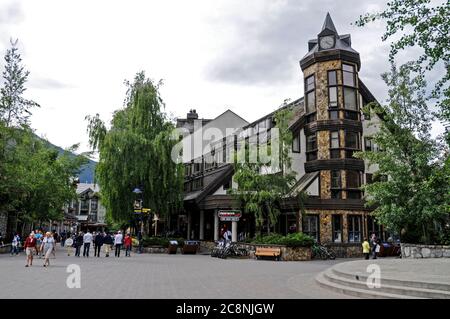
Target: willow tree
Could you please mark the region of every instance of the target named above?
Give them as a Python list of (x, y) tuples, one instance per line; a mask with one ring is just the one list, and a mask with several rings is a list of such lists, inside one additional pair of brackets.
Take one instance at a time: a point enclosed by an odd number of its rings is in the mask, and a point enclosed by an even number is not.
[[(238, 185), (238, 189), (232, 191), (233, 196), (238, 200), (246, 213), (254, 214), (256, 223), (257, 232), (261, 232), (262, 227), (265, 221), (267, 228), (267, 232), (270, 233), (270, 227), (275, 224), (281, 212), (281, 205), (283, 200), (290, 191), (296, 180), (296, 172), (291, 169), (291, 162), (290, 153), (292, 145), (292, 133), (288, 126), (293, 116), (292, 108), (284, 107), (275, 113), (275, 126), (278, 136), (275, 140), (264, 144), (259, 144), (253, 145), (247, 141), (236, 156), (234, 167), (235, 171), (234, 180)], [(302, 192), (296, 196), (300, 202), (300, 206), (303, 207), (304, 193)], [(258, 154), (256, 162), (251, 160), (252, 153)], [(272, 129), (272, 135), (276, 132)]]
[(170, 137), (175, 125), (166, 116), (164, 109), (164, 103), (159, 93), (161, 82), (156, 83), (145, 77), (144, 71), (136, 74), (134, 83), (126, 82), (128, 88), (123, 108), (115, 111), (109, 130), (98, 114), (92, 117), (87, 115), (89, 140), (91, 147), (99, 152), (99, 162), (97, 166), (95, 176), (101, 190), (101, 197), (109, 218), (116, 222), (128, 222), (132, 220), (134, 196), (132, 192), (137, 186), (143, 190), (142, 197), (144, 206), (160, 216), (166, 216), (179, 209), (181, 203), (183, 174), (180, 165), (173, 162), (171, 158), (171, 151), (176, 142)]

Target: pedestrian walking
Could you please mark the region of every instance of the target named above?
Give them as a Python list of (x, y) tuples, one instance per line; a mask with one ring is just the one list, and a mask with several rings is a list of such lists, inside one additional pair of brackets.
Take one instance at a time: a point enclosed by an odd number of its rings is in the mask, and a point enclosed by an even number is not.
[(362, 244), (364, 258), (367, 260), (369, 259), (370, 253), (370, 245), (367, 239), (368, 238), (365, 238)]
[(113, 239), (111, 235), (112, 234), (106, 233), (104, 239), (105, 253), (105, 257), (109, 257), (110, 252), (111, 248), (111, 247), (114, 243)]
[(40, 259), (41, 257), (42, 252), (41, 249), (42, 245), (43, 235), (41, 231), (36, 229), (35, 233), (36, 243), (36, 254)]
[(65, 242), (68, 237), (66, 231), (64, 230), (61, 234), (61, 247), (64, 247), (65, 246)]
[(124, 240), (124, 243), (126, 251), (126, 257), (131, 257), (132, 240), (132, 239), (129, 233), (127, 233)]
[(116, 257), (120, 257), (120, 251), (122, 246), (123, 240), (123, 234), (122, 236), (121, 231), (118, 231), (114, 238), (115, 251), (115, 255)]
[(36, 241), (34, 232), (31, 232), (29, 236), (27, 238), (25, 242), (24, 247), (26, 254), (27, 260), (27, 264), (24, 266), (27, 267), (32, 266), (33, 259), (33, 255), (35, 251), (37, 241)]
[(53, 250), (55, 245), (55, 241), (51, 233), (50, 232), (46, 232), (44, 239), (42, 241), (42, 249), (44, 257), (44, 265), (42, 266), (46, 267), (50, 266), (49, 259), (51, 254)]
[(377, 244), (377, 237), (375, 233), (372, 233), (370, 240), (370, 244), (372, 253), (373, 259), (377, 259), (376, 252), (375, 252)]
[(93, 240), (93, 237), (89, 230), (88, 230), (86, 234), (84, 234), (83, 239), (84, 248), (83, 253), (83, 257), (89, 257), (89, 252), (90, 246)]
[(80, 254), (81, 248), (83, 244), (83, 233), (80, 231), (78, 235), (77, 237), (76, 235), (75, 245), (76, 251), (75, 255), (76, 257), (80, 257)]
[(94, 248), (94, 257), (100, 257), (100, 253), (102, 245), (103, 245), (104, 241), (103, 233), (99, 232), (98, 232), (94, 239), (94, 243), (95, 247)]
[(67, 248), (67, 256), (70, 256), (72, 252), (72, 248), (73, 248), (72, 246), (74, 245), (74, 241), (73, 239), (69, 237), (70, 238), (65, 239), (65, 244)]
[(16, 255), (20, 254), (19, 253), (20, 237), (18, 233), (16, 233), (13, 238), (11, 246), (11, 256)]

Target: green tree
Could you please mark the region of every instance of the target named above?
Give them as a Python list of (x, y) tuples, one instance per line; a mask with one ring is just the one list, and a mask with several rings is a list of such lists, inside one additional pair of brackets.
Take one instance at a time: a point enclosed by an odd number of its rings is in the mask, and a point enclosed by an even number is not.
[(381, 75), (388, 87), (389, 98), (387, 105), (369, 104), (366, 108), (365, 112), (375, 112), (381, 116), (380, 129), (373, 137), (374, 142), (379, 146), (380, 151), (364, 151), (355, 156), (369, 160), (370, 165), (378, 165), (378, 170), (374, 177), (375, 182), (364, 186), (367, 195), (368, 205), (374, 205), (377, 219), (390, 230), (401, 233), (404, 241), (408, 241), (428, 243), (436, 241), (435, 226), (445, 220), (450, 212), (449, 208), (450, 198), (450, 177), (447, 163), (442, 158), (443, 153), (447, 151), (445, 144), (435, 139), (430, 136), (431, 122), (433, 118), (429, 109), (425, 95), (426, 82), (414, 63), (409, 63), (398, 68), (393, 65), (390, 72)]
[(4, 124), (8, 127), (12, 125), (19, 125), (28, 124), (28, 119), (31, 114), (31, 108), (40, 106), (37, 103), (31, 100), (25, 99), (23, 95), (26, 89), (25, 84), (29, 75), (29, 71), (25, 70), (24, 66), (21, 64), (22, 60), (17, 47), (17, 40), (15, 41), (11, 41), (11, 48), (7, 50), (5, 57), (6, 64), (3, 74), (3, 85), (0, 91), (1, 95), (0, 102), (0, 117)]
[[(293, 116), (293, 110), (289, 107), (284, 107), (275, 113), (276, 128), (279, 134), (278, 145), (264, 144), (252, 145), (247, 142), (237, 155), (235, 160), (234, 167), (235, 173), (233, 177), (235, 182), (238, 184), (238, 189), (232, 191), (233, 196), (240, 202), (245, 212), (254, 214), (256, 223), (257, 232), (261, 233), (261, 227), (265, 221), (267, 224), (267, 232), (270, 233), (270, 226), (275, 224), (281, 211), (281, 204), (284, 198), (296, 181), (296, 172), (291, 169), (291, 162), (290, 153), (292, 145), (292, 133), (288, 126)], [(272, 163), (268, 164), (268, 159), (278, 155), (279, 163), (275, 169), (270, 168)], [(256, 151), (259, 156), (256, 161), (250, 161), (250, 153)], [(300, 200), (304, 199), (304, 194), (302, 193), (297, 196)], [(246, 160), (238, 160), (238, 158), (244, 159)], [(273, 148), (277, 145), (278, 149)], [(265, 157), (266, 153), (268, 158)]]
[(386, 30), (382, 38), (383, 41), (398, 35), (400, 37), (391, 43), (390, 57), (391, 63), (399, 51), (413, 47), (420, 47), (421, 53), (415, 62), (424, 69), (429, 71), (435, 69), (439, 71), (443, 68), (444, 73), (442, 77), (436, 84), (431, 96), (438, 99), (441, 111), (440, 116), (442, 120), (450, 121), (450, 23), (447, 22), (450, 15), (450, 2), (447, 0), (440, 1), (422, 0), (390, 0), (387, 4), (387, 8), (380, 12), (370, 13), (360, 16), (356, 24), (362, 26), (377, 20), (386, 20)]
[(29, 223), (59, 220), (63, 217), (63, 206), (76, 196), (75, 189), (72, 182), (79, 170), (80, 166), (86, 162), (85, 156), (71, 154), (78, 148), (74, 146), (61, 154), (47, 142), (37, 137), (29, 126), (28, 119), (31, 114), (30, 109), (38, 104), (22, 97), (26, 89), (25, 85), (29, 74), (21, 64), (21, 59), (16, 47), (17, 41), (12, 43), (12, 48), (8, 49), (5, 58), (7, 64), (3, 73), (4, 83), (0, 91), (0, 213), (5, 213), (15, 217), (16, 225), (12, 228), (16, 230), (19, 222)]
[(177, 141), (171, 138), (174, 127), (163, 111), (164, 104), (159, 92), (161, 82), (156, 84), (151, 80), (146, 78), (144, 72), (139, 72), (136, 76), (133, 83), (125, 82), (128, 87), (124, 108), (116, 111), (113, 116), (109, 130), (99, 116), (87, 117), (89, 138), (90, 145), (99, 151), (99, 162), (96, 169), (96, 178), (101, 188), (102, 201), (107, 209), (107, 213), (114, 222), (129, 222), (132, 216), (134, 199), (132, 191), (135, 187), (141, 187), (143, 191), (144, 206), (164, 217), (179, 209), (182, 201), (182, 193), (183, 173), (181, 165), (173, 162), (171, 158), (171, 150)]

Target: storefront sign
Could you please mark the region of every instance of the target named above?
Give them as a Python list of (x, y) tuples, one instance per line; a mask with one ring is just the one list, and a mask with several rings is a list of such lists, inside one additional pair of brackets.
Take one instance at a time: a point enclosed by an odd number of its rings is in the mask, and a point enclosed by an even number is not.
[(239, 220), (242, 216), (242, 214), (240, 210), (221, 210), (218, 212), (218, 216), (221, 222), (222, 221), (239, 221)]

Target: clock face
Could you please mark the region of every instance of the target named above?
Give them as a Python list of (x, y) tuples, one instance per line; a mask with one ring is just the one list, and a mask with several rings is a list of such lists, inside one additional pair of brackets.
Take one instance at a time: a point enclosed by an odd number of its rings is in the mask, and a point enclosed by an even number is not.
[(323, 49), (329, 49), (333, 47), (335, 41), (334, 36), (325, 36), (321, 38), (320, 39), (320, 47)]

